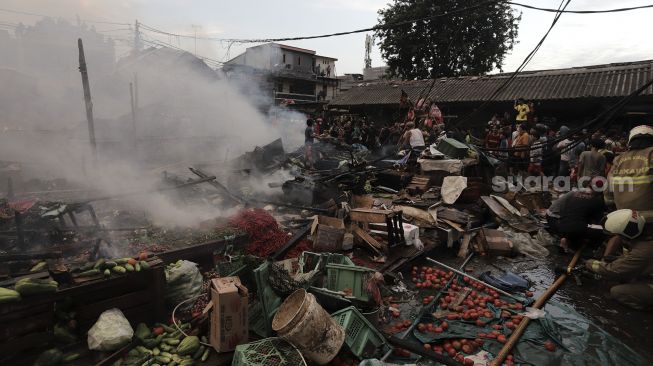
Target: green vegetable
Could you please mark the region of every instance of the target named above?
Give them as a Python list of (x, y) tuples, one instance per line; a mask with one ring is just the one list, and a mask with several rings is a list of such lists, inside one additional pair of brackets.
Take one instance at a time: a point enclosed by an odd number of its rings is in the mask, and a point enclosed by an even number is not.
[(180, 344), (180, 340), (176, 339), (168, 338), (164, 340), (165, 343), (169, 345), (178, 345)]
[(161, 352), (161, 354), (160, 355), (164, 357), (173, 358), (173, 355), (168, 352)]
[(188, 360), (183, 360), (180, 364), (179, 366), (190, 366), (194, 365), (194, 360), (190, 359)]
[(141, 268), (145, 270), (150, 268), (150, 266), (148, 262), (146, 261), (140, 261), (139, 263), (141, 267)]
[(208, 358), (210, 353), (210, 348), (206, 348), (203, 353), (201, 357), (201, 362), (205, 362)]
[(108, 268), (104, 270), (104, 276), (106, 277), (110, 277), (111, 273), (110, 268), (109, 270)]
[(141, 340), (144, 346), (151, 349), (156, 347), (160, 345), (160, 340), (149, 338)]
[(200, 346), (200, 342), (198, 336), (188, 336), (182, 340), (179, 344), (177, 348), (177, 353), (181, 355), (192, 355)]
[(142, 354), (152, 354), (152, 351), (146, 347), (142, 346), (137, 346), (136, 349)]
[(140, 366), (150, 366), (155, 364), (155, 359), (153, 358), (151, 358), (147, 360), (140, 364)]
[(151, 332), (149, 328), (146, 324), (141, 322), (137, 326), (136, 330), (134, 334), (137, 338), (142, 340), (151, 336)]
[(126, 271), (125, 267), (120, 266), (116, 266), (111, 269), (114, 271), (114, 272), (122, 274), (126, 273), (127, 269)]
[(163, 328), (165, 332), (172, 333), (175, 331), (175, 328), (169, 326), (165, 324), (159, 323), (155, 323), (155, 327), (156, 326)]
[(57, 292), (58, 284), (55, 280), (39, 279), (25, 278), (18, 281), (15, 286), (15, 290), (23, 296), (35, 295), (52, 293)]
[(174, 349), (173, 347), (164, 343), (161, 343), (159, 346), (161, 350), (166, 351), (170, 351)]
[(75, 271), (79, 272), (83, 272), (94, 268), (95, 262), (89, 262), (84, 265), (76, 269)]
[(173, 360), (166, 366), (175, 366), (177, 365), (177, 361)]
[(100, 274), (100, 269), (92, 269), (87, 271), (79, 273), (77, 276), (78, 277), (85, 277), (94, 276)]
[(119, 258), (112, 260), (119, 265), (121, 265), (126, 264), (129, 260), (131, 258)]
[(22, 298), (21, 297), (20, 293), (14, 290), (9, 289), (0, 287), (0, 303), (5, 303), (18, 301)]
[(154, 348), (152, 351), (152, 355), (154, 356), (158, 356), (161, 352), (159, 348)]
[(55, 339), (60, 342), (66, 344), (74, 343), (78, 340), (76, 336), (69, 331), (65, 326), (60, 324), (56, 324), (53, 329), (53, 334)]
[(99, 269), (104, 265), (105, 261), (106, 260), (101, 258), (96, 261), (93, 267), (95, 269)]
[(134, 266), (136, 272), (139, 272), (141, 269), (141, 267), (139, 263), (137, 262)]
[(108, 261), (104, 263), (104, 268), (106, 268), (110, 269), (118, 265), (115, 261)]
[(157, 361), (162, 362), (160, 363), (166, 364), (170, 362), (171, 362), (171, 358), (168, 357), (158, 356), (156, 357), (155, 357)]
[(115, 361), (111, 366), (122, 366), (123, 362), (123, 359), (119, 359)]
[(81, 355), (78, 353), (70, 353), (70, 354), (63, 356), (62, 362), (66, 363), (79, 359)]
[(204, 343), (208, 343), (208, 340), (206, 336), (201, 336), (201, 342)]
[(128, 263), (124, 265), (125, 269), (129, 272), (133, 272), (135, 269), (133, 265), (132, 267), (132, 265)]
[(33, 366), (53, 366), (57, 365), (62, 361), (63, 355), (61, 351), (55, 348), (43, 352), (39, 356), (35, 362)]
[(41, 271), (47, 267), (47, 263), (44, 261), (38, 263), (30, 269), (30, 272), (37, 272)]
[(204, 352), (206, 347), (202, 345), (195, 352), (192, 357), (195, 360), (199, 359), (202, 355)]

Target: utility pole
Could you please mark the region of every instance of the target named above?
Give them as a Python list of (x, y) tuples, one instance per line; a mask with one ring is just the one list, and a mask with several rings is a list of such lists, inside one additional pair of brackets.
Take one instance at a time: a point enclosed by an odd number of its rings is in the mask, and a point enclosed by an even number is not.
[(132, 136), (135, 140), (136, 136), (135, 137), (136, 129), (136, 112), (135, 99), (133, 83), (129, 83), (130, 99), (131, 108), (132, 124), (133, 136)]
[(97, 163), (97, 150), (94, 127), (93, 106), (91, 98), (90, 87), (88, 77), (87, 67), (85, 57), (82, 40), (81, 38), (78, 39), (79, 59), (79, 69), (81, 74), (85, 103), (88, 126), (89, 137), (92, 151), (93, 163)]
[(197, 30), (202, 28), (201, 27), (200, 25), (191, 25), (194, 31), (194, 43), (195, 55), (197, 55)]
[(138, 21), (139, 20), (135, 20), (135, 25), (134, 44), (134, 50), (136, 51), (140, 51), (141, 47), (140, 25)]

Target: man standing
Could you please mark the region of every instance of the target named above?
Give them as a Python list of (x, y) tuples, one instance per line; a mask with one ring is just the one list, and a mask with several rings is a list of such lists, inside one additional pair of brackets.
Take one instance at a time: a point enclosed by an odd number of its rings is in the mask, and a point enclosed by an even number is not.
[(523, 99), (520, 98), (516, 100), (514, 104), (514, 108), (517, 112), (516, 119), (516, 124), (519, 125), (526, 124), (528, 120), (528, 115), (530, 111), (530, 109)]
[(571, 152), (569, 147), (572, 143), (572, 139), (566, 138), (569, 133), (569, 128), (565, 126), (561, 126), (559, 130), (559, 137), (565, 137), (565, 139), (561, 141), (555, 146), (555, 150), (560, 152), (560, 162), (558, 172), (558, 176), (569, 176), (570, 172), (570, 166)]
[(590, 177), (603, 176), (605, 172), (606, 157), (598, 151), (603, 148), (604, 144), (602, 140), (596, 139), (590, 141), (591, 151), (583, 151), (580, 155), (578, 169), (579, 179), (585, 177), (584, 179), (592, 179)]

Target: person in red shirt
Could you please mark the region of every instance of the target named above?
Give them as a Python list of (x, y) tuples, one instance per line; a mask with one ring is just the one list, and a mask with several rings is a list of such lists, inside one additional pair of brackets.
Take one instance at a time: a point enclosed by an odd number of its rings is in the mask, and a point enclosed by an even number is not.
[(493, 127), (487, 134), (485, 138), (485, 146), (488, 148), (498, 148), (501, 140), (501, 136), (498, 129), (499, 128)]

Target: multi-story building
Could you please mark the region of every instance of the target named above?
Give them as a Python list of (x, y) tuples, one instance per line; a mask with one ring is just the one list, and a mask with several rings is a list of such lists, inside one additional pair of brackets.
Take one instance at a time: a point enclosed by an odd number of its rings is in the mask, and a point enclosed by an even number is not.
[(338, 90), (338, 81), (335, 68), (336, 58), (316, 55), (316, 51), (275, 43), (269, 43), (247, 48), (245, 52), (224, 63), (223, 70), (230, 78), (254, 79), (265, 94), (272, 96), (276, 104), (286, 101), (291, 101), (295, 103), (304, 103), (328, 101), (334, 97)]

